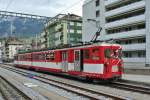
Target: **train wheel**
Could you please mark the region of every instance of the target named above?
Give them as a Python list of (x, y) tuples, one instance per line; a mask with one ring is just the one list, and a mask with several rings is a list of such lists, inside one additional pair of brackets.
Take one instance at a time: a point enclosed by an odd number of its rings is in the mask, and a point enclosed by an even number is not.
[(93, 79), (88, 77), (86, 77), (86, 81), (89, 82), (93, 82)]

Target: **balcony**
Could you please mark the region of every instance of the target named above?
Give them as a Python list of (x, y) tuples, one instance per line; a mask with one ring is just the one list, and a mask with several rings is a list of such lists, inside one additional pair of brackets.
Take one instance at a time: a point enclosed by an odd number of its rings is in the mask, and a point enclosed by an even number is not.
[(41, 38), (41, 41), (42, 43), (46, 41), (46, 39), (45, 38)]
[(140, 29), (142, 30), (136, 30), (124, 32), (122, 32), (114, 34), (106, 35), (101, 38), (105, 40), (114, 39), (120, 39), (125, 38), (136, 37), (145, 36), (146, 34), (146, 30), (144, 29)]
[(55, 29), (56, 31), (62, 29), (62, 25), (60, 24), (56, 26)]
[(146, 44), (144, 43), (140, 43), (138, 44), (134, 44), (122, 45), (123, 51), (131, 51), (142, 50), (146, 50)]
[(123, 58), (123, 61), (126, 62), (134, 63), (134, 62), (138, 63), (136, 62), (141, 63), (145, 62), (145, 58)]
[(41, 33), (41, 37), (43, 37), (47, 34), (44, 32), (43, 32)]
[(145, 20), (145, 15), (138, 15), (140, 16), (136, 16), (124, 19), (115, 21), (113, 22), (108, 23), (105, 25), (105, 29), (113, 28), (125, 25), (134, 24), (135, 23), (144, 22)]
[(105, 6), (106, 6), (119, 2), (121, 0), (108, 0), (105, 2)]
[(105, 13), (105, 17), (108, 17), (116, 15), (130, 11), (141, 8), (145, 7), (145, 1), (142, 1), (138, 2), (125, 6), (112, 10)]

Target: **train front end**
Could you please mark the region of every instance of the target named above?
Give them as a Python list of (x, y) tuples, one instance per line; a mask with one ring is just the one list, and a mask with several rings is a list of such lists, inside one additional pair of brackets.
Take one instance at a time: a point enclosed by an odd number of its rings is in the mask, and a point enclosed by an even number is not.
[(109, 46), (104, 46), (103, 48), (104, 54), (103, 56), (104, 60), (103, 58), (104, 68), (104, 77), (103, 75), (104, 79), (110, 80), (114, 80), (112, 81), (116, 80), (121, 79), (122, 73), (122, 66), (123, 62), (122, 57), (122, 47), (120, 45), (114, 44)]

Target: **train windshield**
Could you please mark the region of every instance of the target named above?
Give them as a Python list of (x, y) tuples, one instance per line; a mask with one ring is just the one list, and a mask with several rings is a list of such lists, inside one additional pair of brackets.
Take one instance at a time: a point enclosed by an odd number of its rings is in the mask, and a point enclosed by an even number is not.
[(113, 49), (113, 57), (114, 59), (119, 58), (121, 59), (121, 55), (122, 55), (121, 49)]
[(122, 50), (120, 48), (118, 51), (118, 56), (121, 60), (122, 56)]

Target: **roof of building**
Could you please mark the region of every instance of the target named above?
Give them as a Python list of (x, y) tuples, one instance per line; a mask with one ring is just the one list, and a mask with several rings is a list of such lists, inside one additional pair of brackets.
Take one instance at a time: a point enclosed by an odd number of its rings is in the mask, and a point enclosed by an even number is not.
[(10, 41), (6, 44), (11, 45), (22, 45), (24, 44), (20, 41)]
[(83, 5), (88, 3), (93, 0), (85, 0)]

